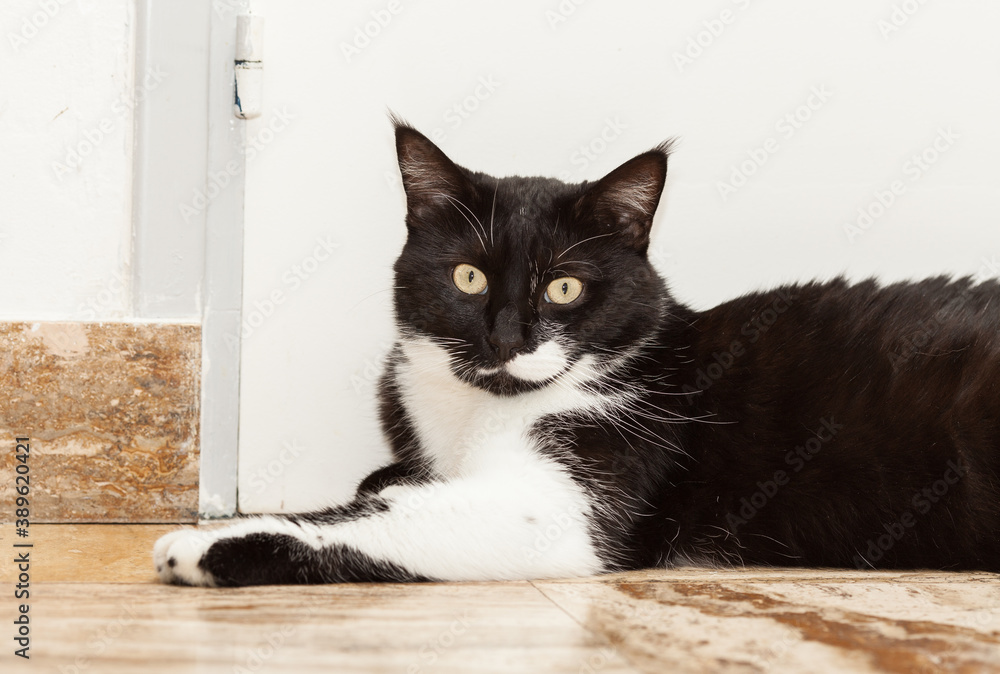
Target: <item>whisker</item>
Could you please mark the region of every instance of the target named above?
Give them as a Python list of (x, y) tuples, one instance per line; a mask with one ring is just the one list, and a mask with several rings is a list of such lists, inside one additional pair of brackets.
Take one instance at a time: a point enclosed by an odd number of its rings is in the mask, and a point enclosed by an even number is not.
[(612, 236), (616, 233), (607, 233), (593, 236), (576, 243), (572, 245), (568, 248), (560, 253), (557, 259), (561, 257), (577, 246), (578, 246), (593, 240), (610, 236)]
[(405, 287), (397, 286), (392, 286), (375, 292), (368, 295), (360, 300), (354, 305), (349, 309), (348, 313), (352, 312), (355, 309), (361, 304), (375, 296), (380, 294), (386, 292), (397, 289), (405, 289)]
[(466, 209), (477, 221), (484, 234), (485, 234), (485, 229), (482, 224), (468, 206), (451, 196), (443, 193), (436, 193), (448, 199), (452, 204), (466, 220), (473, 229), (479, 239), (485, 254), (488, 253), (483, 237), (480, 232), (466, 214), (466, 213), (459, 208), (459, 205)]
[(497, 179), (491, 208), (490, 225), (490, 236), (491, 246), (495, 245), (493, 236), (494, 232), (494, 225), (495, 207), (497, 194), (499, 186), (499, 179)]

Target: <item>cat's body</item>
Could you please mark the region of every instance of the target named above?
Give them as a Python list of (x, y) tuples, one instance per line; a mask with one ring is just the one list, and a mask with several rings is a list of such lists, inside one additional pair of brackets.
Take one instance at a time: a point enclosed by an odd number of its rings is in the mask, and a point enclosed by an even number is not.
[(400, 124), (396, 141), (408, 200), (408, 242), (396, 265), (396, 318), (401, 332), (381, 385), (381, 421), (398, 462), (367, 477), (353, 503), (302, 516), (252, 518), (221, 531), (177, 531), (158, 542), (154, 558), (164, 581), (209, 585), (394, 580), (484, 580), (586, 575), (606, 571), (692, 563), (1000, 570), (1000, 285), (994, 279), (934, 280), (880, 288), (875, 282), (809, 284), (749, 295), (700, 313), (676, 303), (645, 257), (649, 230), (666, 174), (666, 147), (639, 156), (595, 184), (567, 185), (547, 179), (493, 178), (458, 168), (420, 134)]

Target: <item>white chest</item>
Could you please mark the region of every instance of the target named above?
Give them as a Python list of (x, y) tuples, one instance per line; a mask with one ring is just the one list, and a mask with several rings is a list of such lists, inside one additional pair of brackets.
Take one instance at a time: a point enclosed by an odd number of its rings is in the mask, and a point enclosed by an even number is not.
[[(402, 396), (425, 453), (442, 476), (468, 475), (473, 472), (511, 468), (516, 470), (540, 458), (529, 433), (544, 416), (568, 411), (593, 409), (603, 402), (580, 387), (563, 382), (518, 396), (499, 397), (469, 385), (454, 376), (449, 367), (449, 356), (445, 350), (427, 340), (403, 342), (405, 358), (398, 371)], [(589, 369), (589, 363), (581, 361), (573, 367), (582, 371)]]

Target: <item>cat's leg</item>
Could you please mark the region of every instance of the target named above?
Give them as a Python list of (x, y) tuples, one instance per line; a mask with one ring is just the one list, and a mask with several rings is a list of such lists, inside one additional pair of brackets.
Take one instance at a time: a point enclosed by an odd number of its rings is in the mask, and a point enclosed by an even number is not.
[(374, 496), (362, 496), (351, 505), (305, 516), (252, 518), (226, 528), (209, 531), (184, 530), (168, 534), (157, 543), (153, 556), (162, 581), (182, 584), (230, 586), (237, 585), (377, 581), (524, 579), (589, 575), (603, 570), (588, 524), (590, 508), (583, 491), (565, 473), (555, 480), (539, 480), (537, 475), (463, 477), (447, 482), (388, 486)]
[(367, 476), (358, 486), (357, 491), (358, 496), (376, 494), (392, 484), (421, 482), (429, 479), (430, 471), (426, 465), (415, 461), (399, 461), (376, 470)]
[[(221, 529), (205, 530), (182, 529), (165, 535), (158, 540), (154, 548), (154, 564), (162, 581), (187, 585), (218, 586), (376, 581), (410, 581), (425, 580), (387, 563), (382, 563), (342, 546), (323, 546), (321, 531), (335, 525), (315, 523), (334, 513), (332, 508), (298, 517), (268, 516), (248, 518), (238, 523)], [(351, 503), (347, 508), (362, 512), (383, 506), (369, 498)]]

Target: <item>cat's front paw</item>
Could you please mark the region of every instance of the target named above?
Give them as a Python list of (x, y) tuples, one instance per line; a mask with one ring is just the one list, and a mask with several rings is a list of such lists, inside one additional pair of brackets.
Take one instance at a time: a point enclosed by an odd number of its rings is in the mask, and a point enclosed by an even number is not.
[(212, 532), (193, 529), (181, 529), (162, 536), (155, 544), (153, 554), (155, 568), (162, 582), (187, 585), (212, 587), (216, 585), (215, 579), (200, 564), (209, 548), (217, 538)]

